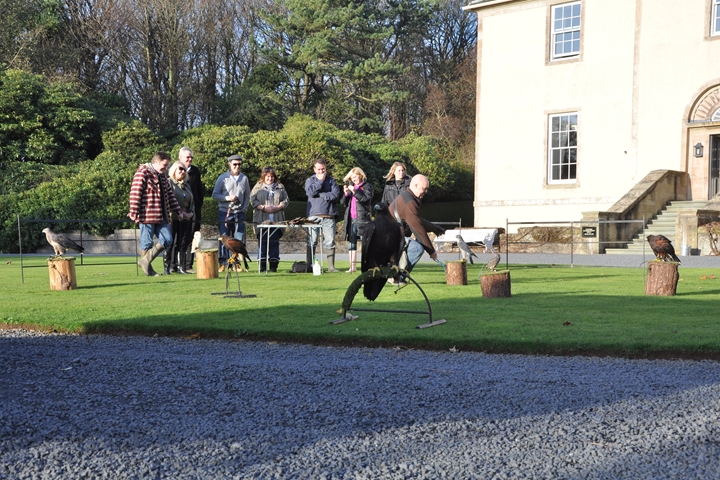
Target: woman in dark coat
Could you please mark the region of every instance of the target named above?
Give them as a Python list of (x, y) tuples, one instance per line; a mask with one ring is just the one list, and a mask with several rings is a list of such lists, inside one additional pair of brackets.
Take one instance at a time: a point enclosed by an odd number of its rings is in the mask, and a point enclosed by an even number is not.
[(400, 162), (394, 162), (385, 178), (386, 182), (383, 192), (382, 203), (389, 205), (404, 191), (408, 189), (410, 184), (411, 179), (407, 174), (406, 166)]
[(364, 226), (371, 220), (371, 205), (373, 194), (373, 189), (364, 172), (361, 168), (355, 166), (344, 178), (343, 195), (340, 200), (341, 205), (346, 206), (344, 218), (344, 230), (343, 239), (347, 239), (349, 243), (348, 252), (349, 250), (350, 268), (347, 273), (356, 272), (357, 250), (357, 242), (362, 236)]
[(164, 272), (167, 276), (172, 272), (183, 274), (187, 273), (185, 269), (187, 250), (192, 240), (193, 232), (192, 228), (195, 211), (195, 204), (191, 188), (187, 181), (186, 166), (182, 161), (176, 161), (169, 170), (170, 185), (183, 213), (188, 214), (186, 218), (182, 219), (173, 211), (171, 227), (173, 241), (171, 247), (164, 252)]

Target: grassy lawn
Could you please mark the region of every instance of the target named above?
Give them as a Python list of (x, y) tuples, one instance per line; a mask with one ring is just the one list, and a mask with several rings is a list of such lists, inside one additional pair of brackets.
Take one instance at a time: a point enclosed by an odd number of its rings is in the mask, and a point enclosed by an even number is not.
[[(512, 298), (483, 299), (477, 278), (479, 266), (468, 266), (469, 286), (446, 286), (443, 270), (432, 263), (421, 263), (412, 274), (430, 299), (434, 319), (446, 319), (448, 323), (427, 329), (414, 328), (429, 321), (427, 315), (369, 312), (356, 312), (359, 320), (331, 326), (329, 321), (337, 319), (345, 291), (354, 277), (346, 273), (321, 275), (280, 273), (267, 276), (248, 273), (240, 274), (242, 293), (258, 295), (254, 298), (225, 298), (212, 292), (225, 292), (225, 279), (197, 280), (193, 274), (151, 278), (137, 275), (129, 257), (85, 257), (85, 266), (77, 266), (77, 291), (50, 291), (45, 257), (24, 257), (24, 264), (39, 267), (24, 269), (25, 284), (21, 283), (19, 257), (3, 257), (0, 266), (0, 325), (26, 326), (57, 331), (171, 335), (275, 340), (327, 344), (444, 349), (533, 354), (583, 354), (640, 357), (720, 358), (720, 320), (718, 316), (718, 296), (720, 292), (720, 272), (682, 267), (676, 297), (651, 297), (644, 295), (644, 269), (522, 265), (511, 265)], [(353, 307), (406, 310), (427, 310), (421, 291), (411, 285), (396, 293), (389, 284), (375, 303), (370, 303), (359, 292)], [(280, 269), (287, 272), (291, 262), (283, 262)], [(238, 291), (234, 277), (229, 291)], [(716, 272), (719, 279), (709, 278)]]

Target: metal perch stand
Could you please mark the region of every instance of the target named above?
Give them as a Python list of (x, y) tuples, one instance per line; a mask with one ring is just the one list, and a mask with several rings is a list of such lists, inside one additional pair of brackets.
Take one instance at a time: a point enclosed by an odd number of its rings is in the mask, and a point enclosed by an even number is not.
[[(382, 267), (369, 270), (356, 278), (347, 289), (342, 306), (342, 318), (331, 321), (330, 324), (338, 324), (354, 320), (359, 317), (351, 314), (347, 312), (354, 311), (394, 313), (419, 314), (428, 315), (429, 319), (428, 323), (416, 326), (420, 329), (431, 327), (445, 323), (445, 319), (433, 321), (432, 308), (429, 300), (424, 291), (417, 282), (408, 275), (405, 278), (414, 284), (422, 294), (427, 305), (427, 311), (415, 310), (368, 309), (362, 308), (351, 308), (354, 298), (362, 285), (367, 281), (382, 277), (384, 280), (395, 277), (401, 271), (396, 267)], [(395, 290), (396, 295), (400, 288)]]
[[(254, 294), (242, 294), (240, 286), (240, 280), (238, 271), (234, 268), (236, 264), (237, 260), (228, 262), (228, 267), (225, 272), (225, 278), (226, 292), (214, 292), (210, 295), (223, 295), (223, 298), (251, 298), (257, 296)], [(231, 293), (229, 290), (229, 281), (231, 274), (232, 276), (231, 270), (235, 270), (235, 275), (237, 280), (237, 284), (238, 288), (237, 293)]]

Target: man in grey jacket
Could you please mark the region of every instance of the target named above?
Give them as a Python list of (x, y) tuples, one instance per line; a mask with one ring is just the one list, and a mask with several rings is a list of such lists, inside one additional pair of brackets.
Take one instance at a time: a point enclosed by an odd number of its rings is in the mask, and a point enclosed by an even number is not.
[[(221, 235), (228, 235), (245, 242), (245, 213), (248, 207), (251, 191), (248, 178), (240, 170), (242, 166), (242, 157), (238, 155), (228, 157), (229, 170), (218, 177), (212, 193), (212, 198), (218, 202), (219, 206), (218, 224)], [(219, 255), (220, 271), (224, 271), (230, 254), (223, 244), (219, 244)]]
[(307, 211), (307, 216), (310, 221), (319, 221), (319, 227), (310, 229), (310, 233), (308, 237), (307, 258), (308, 265), (312, 264), (312, 252), (317, 245), (319, 232), (322, 227), (323, 234), (323, 246), (326, 251), (329, 272), (339, 272), (335, 267), (335, 245), (336, 219), (338, 214), (337, 205), (341, 195), (341, 191), (335, 180), (327, 174), (326, 162), (322, 159), (316, 159), (313, 165), (314, 174), (305, 181), (305, 190), (308, 198)]

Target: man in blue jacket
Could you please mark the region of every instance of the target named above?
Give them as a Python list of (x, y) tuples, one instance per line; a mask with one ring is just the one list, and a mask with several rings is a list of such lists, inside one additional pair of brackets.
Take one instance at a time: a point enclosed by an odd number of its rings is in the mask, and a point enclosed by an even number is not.
[(338, 272), (334, 265), (335, 259), (335, 243), (336, 219), (338, 214), (337, 205), (341, 195), (341, 191), (335, 180), (327, 174), (326, 162), (322, 159), (316, 159), (313, 165), (314, 174), (305, 181), (305, 190), (308, 198), (307, 213), (308, 221), (319, 221), (319, 227), (310, 229), (310, 233), (308, 237), (307, 258), (308, 265), (312, 264), (312, 253), (317, 245), (319, 232), (322, 227), (323, 234), (323, 246), (326, 252), (329, 272)]

